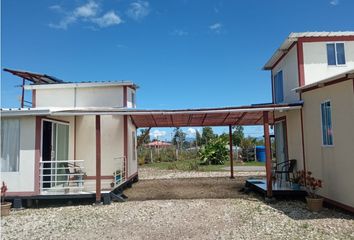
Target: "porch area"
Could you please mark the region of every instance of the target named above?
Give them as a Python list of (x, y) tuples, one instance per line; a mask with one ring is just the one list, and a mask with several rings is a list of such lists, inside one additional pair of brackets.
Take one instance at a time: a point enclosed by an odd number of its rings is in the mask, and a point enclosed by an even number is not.
[[(279, 180), (272, 181), (272, 185), (271, 187), (272, 191), (272, 195), (273, 197), (284, 196), (303, 197), (307, 195), (307, 194), (306, 190), (302, 187), (297, 188), (299, 187), (293, 185), (291, 182), (287, 181), (283, 181), (278, 179)], [(265, 178), (260, 178), (258, 179), (252, 178), (246, 180), (245, 187), (247, 191), (250, 190), (266, 195), (268, 190), (267, 186), (267, 182)]]

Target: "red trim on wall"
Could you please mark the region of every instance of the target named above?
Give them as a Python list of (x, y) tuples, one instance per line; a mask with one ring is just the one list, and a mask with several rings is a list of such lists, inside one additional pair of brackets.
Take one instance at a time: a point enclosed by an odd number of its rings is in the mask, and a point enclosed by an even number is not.
[[(305, 152), (304, 135), (304, 131), (303, 114), (303, 110), (301, 107), (300, 111), (301, 123), (301, 130), (302, 146), (303, 162), (303, 169), (305, 172), (307, 168), (306, 167), (306, 161)], [(300, 101), (302, 98), (301, 93), (300, 95)]]
[[(316, 85), (300, 91), (304, 92), (302, 93), (314, 90), (320, 88), (327, 86), (328, 86), (340, 83), (344, 81), (351, 80), (346, 77), (342, 77), (344, 78), (340, 78), (336, 80), (329, 82), (323, 84), (323, 86)], [(353, 81), (353, 92), (354, 90), (354, 79)]]
[(41, 142), (42, 122), (42, 117), (36, 116), (35, 123), (35, 160), (34, 179), (34, 195), (39, 194), (40, 194), (40, 170), (39, 165), (40, 167), (41, 149)]
[(353, 35), (351, 36), (336, 36), (318, 37), (304, 37), (298, 38), (298, 41), (307, 42), (321, 42), (338, 41), (354, 41), (354, 37)]
[(123, 140), (124, 142), (124, 149), (125, 165), (125, 177), (128, 178), (128, 116), (125, 115), (123, 116), (124, 120), (123, 124), (124, 132)]
[(282, 56), (272, 65), (271, 69), (273, 70), (273, 68), (275, 68), (279, 63), (290, 51), (296, 44), (296, 42), (293, 42), (291, 46), (285, 51), (287, 52), (284, 52)]
[(96, 181), (96, 202), (100, 202), (101, 200), (101, 126), (100, 115), (96, 115), (95, 120), (96, 138)]
[(269, 132), (269, 112), (267, 111), (263, 111), (263, 123), (264, 133), (264, 137), (266, 156), (266, 175), (267, 197), (272, 197), (272, 176), (271, 149), (270, 139)]
[(298, 81), (299, 87), (305, 85), (304, 67), (303, 44), (303, 42), (299, 38), (297, 45), (297, 51), (298, 69)]
[(36, 192), (8, 192), (7, 191), (6, 196), (10, 197), (19, 196), (35, 196), (39, 194)]
[(320, 196), (324, 198), (325, 203), (331, 206), (332, 206), (345, 210), (349, 212), (354, 213), (354, 207), (346, 205), (336, 201), (330, 199), (322, 196)]
[(36, 89), (33, 89), (32, 92), (32, 108), (35, 108), (36, 106)]
[(127, 86), (123, 86), (123, 107), (127, 107)]

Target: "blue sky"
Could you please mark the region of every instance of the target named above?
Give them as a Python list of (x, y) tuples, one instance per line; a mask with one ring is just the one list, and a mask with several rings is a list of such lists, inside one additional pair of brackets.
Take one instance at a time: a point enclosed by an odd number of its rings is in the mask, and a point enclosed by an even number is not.
[[(269, 72), (260, 70), (263, 65), (290, 32), (313, 31), (342, 31), (354, 29), (353, 0), (266, 0), (230, 1), (222, 0), (182, 0), (178, 1), (126, 0), (41, 0), (32, 1), (6, 0), (2, 2), (2, 67), (21, 69), (53, 75), (64, 80), (73, 81), (132, 80), (140, 86), (137, 98), (138, 108), (163, 109), (234, 106), (271, 101), (270, 78)], [(19, 88), (13, 88), (21, 82), (9, 74), (1, 72), (1, 107), (18, 106)], [(248, 128), (246, 132), (252, 135), (262, 134), (262, 128)], [(170, 130), (164, 130), (166, 136), (170, 136)], [(225, 130), (218, 127), (217, 132)]]

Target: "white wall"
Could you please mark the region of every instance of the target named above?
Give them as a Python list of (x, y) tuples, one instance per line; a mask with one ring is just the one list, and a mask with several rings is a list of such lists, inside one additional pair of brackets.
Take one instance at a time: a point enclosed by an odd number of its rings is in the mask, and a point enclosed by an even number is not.
[(123, 107), (123, 86), (110, 86), (108, 87), (98, 87), (76, 88), (66, 88), (44, 89), (36, 89), (36, 107)]
[[(303, 97), (305, 102), (303, 110), (304, 124), (305, 148), (307, 170), (312, 171), (314, 176), (323, 181), (323, 188), (318, 192), (323, 196), (349, 206), (354, 207), (354, 177), (353, 173), (354, 167), (354, 130), (353, 126), (354, 118), (354, 107), (353, 80), (348, 80), (343, 82), (321, 88), (312, 91), (304, 92)], [(323, 101), (331, 100), (331, 111), (333, 134), (333, 146), (322, 146), (321, 115), (320, 106)]]
[(327, 59), (327, 49), (326, 44), (331, 42), (317, 42), (303, 43), (304, 59), (305, 85), (307, 85), (330, 77), (347, 71), (354, 68), (354, 41), (347, 41), (343, 43), (345, 47), (346, 66), (328, 66)]
[[(101, 176), (113, 176), (113, 172), (118, 169), (116, 157), (123, 157), (124, 153), (123, 146), (123, 116), (118, 116), (105, 115), (101, 117)], [(85, 160), (85, 171), (88, 176), (96, 176), (96, 145), (95, 122), (95, 116), (77, 116), (76, 155), (76, 159)]]
[(8, 187), (8, 194), (11, 194), (11, 192), (34, 192), (35, 173), (34, 175), (35, 157), (35, 117), (20, 117), (20, 153), (19, 172), (1, 172), (1, 181), (5, 181)]
[(74, 106), (75, 98), (75, 93), (74, 89), (64, 88), (62, 89), (37, 89), (36, 92), (36, 107), (72, 107)]
[(123, 87), (96, 87), (94, 88), (77, 88), (76, 91), (76, 106), (79, 107), (123, 107)]
[[(283, 71), (283, 87), (284, 99), (284, 103), (290, 103), (295, 102), (299, 100), (299, 94), (294, 91), (291, 91), (295, 88), (298, 87), (298, 69), (296, 45), (295, 45), (281, 61), (272, 69), (272, 73), (273, 77), (281, 70)], [(274, 81), (274, 79), (271, 80)]]

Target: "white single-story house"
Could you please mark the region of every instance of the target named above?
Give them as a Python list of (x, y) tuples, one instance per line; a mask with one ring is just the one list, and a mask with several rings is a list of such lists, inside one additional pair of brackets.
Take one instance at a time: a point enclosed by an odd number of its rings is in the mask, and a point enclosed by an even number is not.
[[(38, 196), (52, 196), (65, 194), (69, 196), (109, 192), (137, 180), (136, 127), (127, 116), (107, 115), (85, 115), (85, 110), (135, 108), (135, 97), (137, 86), (130, 82), (100, 82), (66, 83), (49, 76), (30, 73), (21, 71), (7, 70), (32, 82), (32, 85), (24, 85), (24, 90), (32, 91), (32, 108), (2, 109), (1, 114), (1, 141), (1, 180), (6, 182), (8, 186), (7, 196), (19, 196), (23, 197)], [(75, 109), (76, 114), (67, 114), (54, 113), (64, 109), (69, 110)]]

